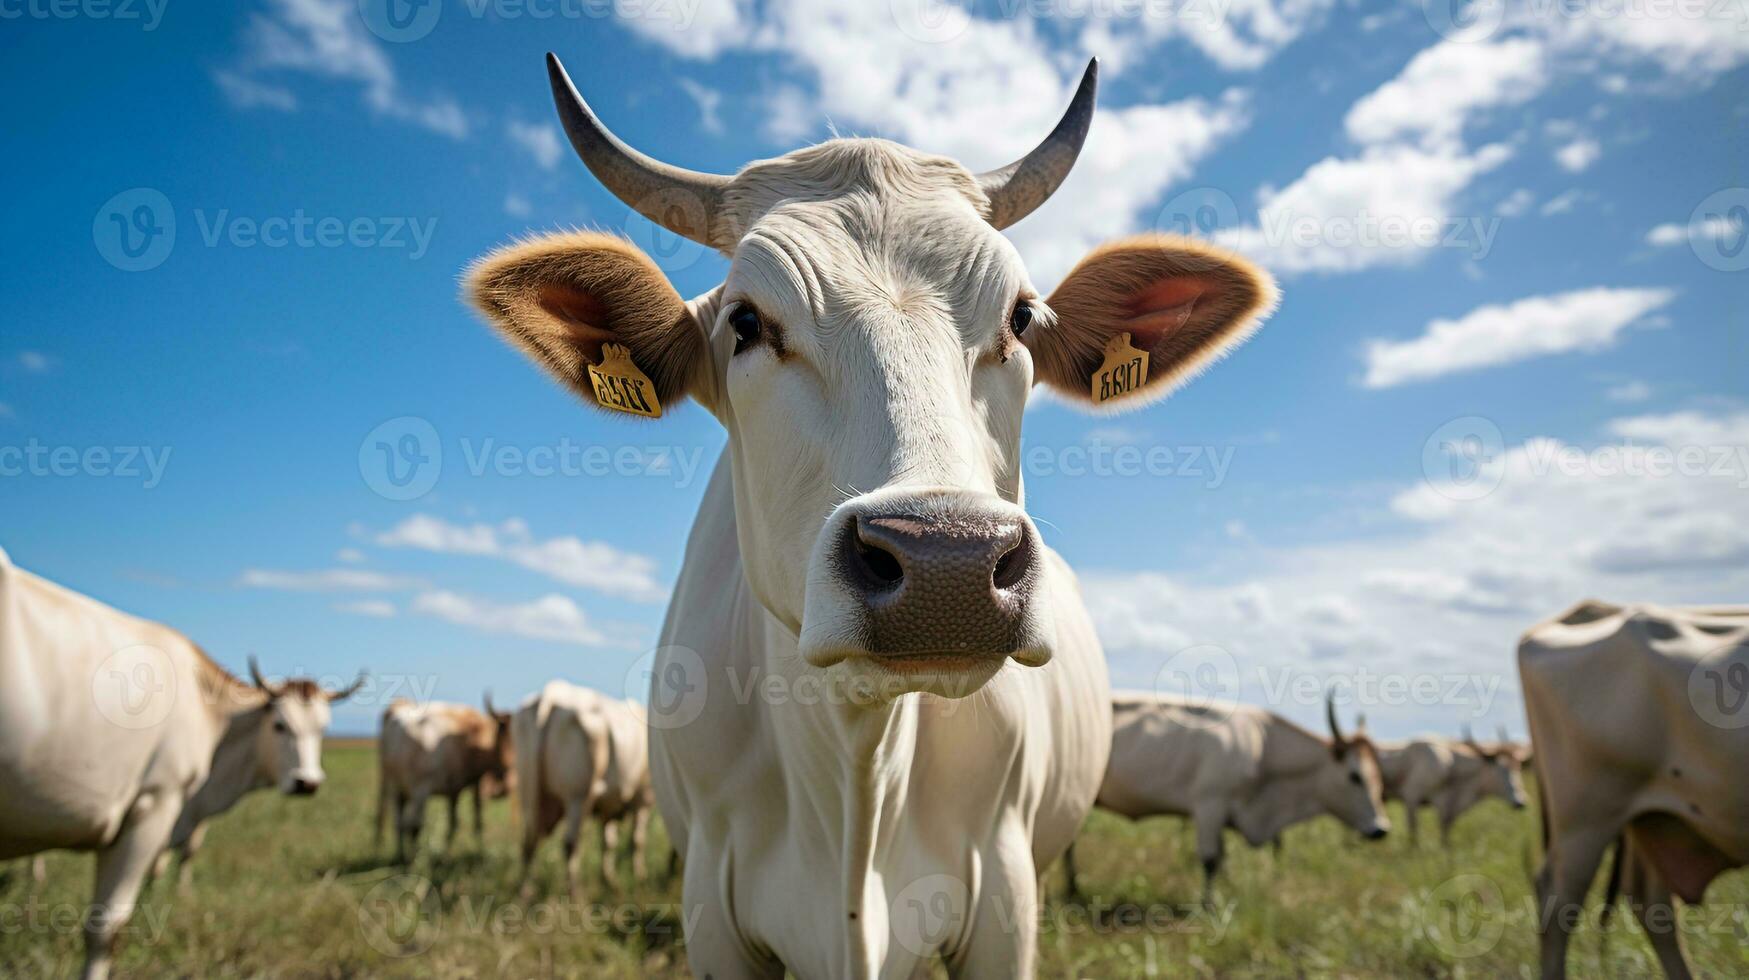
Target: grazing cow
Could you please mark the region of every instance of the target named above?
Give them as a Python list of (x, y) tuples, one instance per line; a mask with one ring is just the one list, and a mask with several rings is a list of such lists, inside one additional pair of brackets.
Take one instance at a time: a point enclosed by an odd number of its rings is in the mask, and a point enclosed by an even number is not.
[(523, 822), (523, 894), (530, 894), (533, 856), (539, 844), (563, 818), (566, 823), (562, 839), (567, 889), (575, 896), (581, 825), (585, 816), (600, 822), (603, 883), (613, 884), (619, 827), (629, 823), (633, 880), (644, 878), (647, 829), (654, 801), (650, 777), (647, 720), (642, 706), (561, 681), (551, 681), (537, 694), (529, 696), (517, 710), (512, 725), (518, 749), (515, 766), (517, 803)]
[(395, 821), (396, 860), (404, 863), (417, 847), (428, 799), (435, 796), (447, 799), (449, 819), (445, 851), (453, 849), (459, 826), (459, 801), (464, 793), (472, 793), (476, 839), (483, 849), (483, 799), (506, 797), (513, 781), (511, 715), (494, 711), (489, 693), (484, 699), (485, 713), (463, 704), (436, 702), (420, 705), (405, 699), (396, 699), (383, 711), (379, 741), (380, 784), (374, 842), (380, 848), (384, 827), (392, 814)]
[(1020, 440), (1024, 406), (1035, 380), (1086, 406), (1134, 406), (1164, 395), (1248, 335), (1275, 301), (1273, 283), (1245, 261), (1189, 239), (1145, 235), (1094, 250), (1043, 300), (1002, 230), (1044, 203), (1068, 174), (1093, 117), (1095, 66), (1090, 65), (1064, 119), (1035, 151), (1008, 166), (982, 174), (882, 139), (834, 139), (721, 176), (686, 171), (641, 155), (605, 130), (550, 55), (549, 73), (564, 128), (584, 163), (611, 192), (656, 224), (730, 258), (726, 282), (684, 302), (649, 259), (618, 238), (574, 233), (532, 238), (485, 257), (468, 274), (470, 298), (506, 336), (591, 405), (649, 416), (690, 397), (722, 422), (728, 438), (695, 520), (651, 672), (652, 761), (658, 804), (684, 861), (690, 966), (699, 977), (904, 977), (938, 956), (962, 976), (1030, 974), (1036, 950), (1037, 869), (1062, 854), (1092, 803), (1111, 743), (1107, 670), (1073, 577), (1024, 512)]
[(1690, 903), (1701, 901), (1710, 882), (1721, 872), (1749, 863), (1749, 678), (1749, 609), (1687, 609), (1646, 604), (1621, 606), (1588, 600), (1527, 631), (1519, 643), (1518, 664), (1537, 761), (1546, 857), (1536, 879), (1540, 906), (1542, 977), (1564, 977), (1568, 942), (1603, 854), (1612, 842), (1620, 841), (1622, 866), (1616, 880), (1647, 933), (1668, 977), (1690, 976), (1675, 926), (1673, 894)]
[(313, 794), (325, 780), (319, 754), (332, 703), (349, 696), (359, 685), (332, 693), (303, 678), (270, 685), (256, 672), (253, 687), (234, 678), (178, 631), (133, 617), (15, 567), (0, 550), (0, 861), (58, 848), (97, 851), (95, 900), (85, 925), (86, 978), (108, 976), (115, 938), (132, 913), (138, 893), (162, 851), (196, 841), (202, 822), (226, 810), (249, 790), (273, 785), (286, 794)]
[[(1374, 841), (1383, 838), (1391, 827), (1383, 805), (1380, 769), (1375, 747), (1365, 735), (1343, 736), (1331, 703), (1326, 705), (1331, 738), (1325, 739), (1263, 708), (1224, 702), (1146, 694), (1122, 694), (1113, 702), (1114, 730), (1111, 757), (1097, 800), (1100, 807), (1134, 820), (1156, 815), (1190, 816), (1196, 829), (1197, 851), (1205, 872), (1203, 900), (1207, 904), (1224, 854), (1223, 830), (1233, 827), (1255, 848), (1276, 841), (1287, 827), (1323, 814), (1330, 814)], [(1072, 854), (1066, 867), (1071, 888), (1076, 887)]]
[(1404, 805), (1411, 846), (1418, 845), (1417, 827), (1421, 807), (1431, 805), (1437, 814), (1442, 846), (1448, 846), (1450, 828), (1458, 817), (1490, 796), (1502, 799), (1515, 809), (1523, 809), (1527, 804), (1521, 778), (1521, 757), (1506, 740), (1488, 747), (1476, 742), (1466, 729), (1462, 741), (1433, 736), (1376, 745), (1385, 798), (1400, 800)]

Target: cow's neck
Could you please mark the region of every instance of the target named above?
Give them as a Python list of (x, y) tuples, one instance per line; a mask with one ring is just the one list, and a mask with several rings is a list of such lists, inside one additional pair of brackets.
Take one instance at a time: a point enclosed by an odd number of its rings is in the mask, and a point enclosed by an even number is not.
[(184, 808), (175, 837), (180, 840), (202, 821), (227, 810), (234, 805), (249, 791), (271, 785), (273, 781), (272, 773), (263, 771), (259, 749), (259, 734), (270, 706), (265, 697), (251, 692), (237, 694), (237, 701), (214, 710), (214, 721), (218, 728), (218, 738), (207, 777)]
[(1328, 742), (1292, 725), (1277, 722), (1269, 725), (1265, 738), (1260, 784), (1256, 792), (1241, 804), (1234, 818), (1235, 827), (1255, 846), (1268, 842), (1286, 828), (1325, 812), (1317, 791), (1317, 782), (1325, 765), (1329, 765), (1331, 749)]

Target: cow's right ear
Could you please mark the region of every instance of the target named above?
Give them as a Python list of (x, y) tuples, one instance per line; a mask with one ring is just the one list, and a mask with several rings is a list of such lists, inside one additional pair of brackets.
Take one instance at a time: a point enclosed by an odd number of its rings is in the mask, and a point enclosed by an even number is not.
[(603, 364), (605, 344), (626, 347), (632, 362), (651, 381), (664, 410), (696, 390), (710, 363), (705, 334), (690, 310), (652, 261), (626, 240), (602, 233), (571, 232), (544, 235), (495, 250), (475, 262), (465, 274), (465, 296), (501, 333), (589, 403), (601, 406), (588, 366)]

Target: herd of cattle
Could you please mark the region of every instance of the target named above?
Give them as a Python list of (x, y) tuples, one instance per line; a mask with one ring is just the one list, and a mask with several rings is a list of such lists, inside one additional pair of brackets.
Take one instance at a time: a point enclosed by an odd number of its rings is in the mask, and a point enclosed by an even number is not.
[[(599, 819), (608, 846), (626, 822), (638, 857), (653, 802), (679, 857), (692, 973), (717, 979), (910, 977), (939, 959), (958, 977), (1031, 976), (1035, 971), (1041, 871), (1065, 855), (1095, 802), (1129, 815), (1188, 815), (1209, 878), (1218, 870), (1225, 827), (1260, 845), (1294, 822), (1328, 812), (1373, 839), (1387, 834), (1386, 793), (1437, 808), (1443, 828), (1484, 794), (1521, 804), (1525, 746), (1429, 740), (1396, 747), (1339, 729), (1332, 707), (1326, 738), (1255, 707), (1114, 694), (1076, 576), (1026, 513), (1020, 461), (1022, 412), (1035, 384), (1086, 408), (1133, 407), (1164, 396), (1248, 338), (1277, 303), (1272, 278), (1243, 258), (1193, 239), (1148, 234), (1095, 248), (1043, 299), (1003, 230), (1039, 208), (1069, 175), (1093, 119), (1096, 65), (1090, 65), (1064, 117), (1040, 146), (1008, 166), (981, 173), (882, 139), (834, 139), (718, 176), (649, 159), (608, 132), (549, 54), (549, 80), (567, 137), (595, 178), (651, 222), (729, 258), (725, 282), (686, 301), (647, 256), (621, 238), (582, 231), (534, 236), (489, 254), (467, 272), (466, 295), (496, 330), (591, 407), (653, 417), (689, 398), (722, 423), (728, 438), (692, 528), (654, 660), (648, 712), (555, 682), (509, 715), (444, 705), (392, 705), (383, 718), (381, 826), (393, 815), (399, 854), (409, 856), (429, 798), (462, 796), (515, 793), (526, 869), (540, 840), (563, 820), (570, 883), (583, 819)], [(97, 851), (97, 889), (86, 931), (89, 977), (107, 974), (117, 931), (164, 853), (194, 854), (203, 824), (255, 787), (314, 793), (330, 703), (350, 695), (304, 680), (240, 682), (181, 635), (53, 585), (0, 559), (0, 860), (62, 847)], [(1563, 975), (1567, 939), (1606, 848), (1620, 839), (1617, 880), (1641, 910), (1699, 898), (1719, 871), (1749, 862), (1749, 715), (1699, 711), (1693, 677), (1749, 675), (1749, 611), (1585, 604), (1526, 633), (1518, 655), (1547, 843), (1538, 884), (1544, 977)], [(1642, 917), (1670, 974), (1687, 974), (1670, 917)], [(895, 940), (901, 906), (925, 908), (950, 927)], [(145, 677), (156, 694), (137, 701), (114, 689)]]

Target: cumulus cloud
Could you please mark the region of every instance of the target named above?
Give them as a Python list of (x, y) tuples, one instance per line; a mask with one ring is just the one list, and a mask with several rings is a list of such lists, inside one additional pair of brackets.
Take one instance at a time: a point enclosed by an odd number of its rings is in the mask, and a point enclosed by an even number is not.
[(292, 591), (321, 592), (342, 592), (401, 591), (420, 587), (423, 583), (416, 578), (354, 568), (342, 568), (302, 571), (292, 571), (250, 568), (244, 571), (238, 583), (246, 587)]
[(1670, 247), (1696, 241), (1722, 241), (1743, 236), (1745, 232), (1740, 219), (1732, 215), (1714, 215), (1690, 224), (1667, 223), (1656, 226), (1648, 232), (1645, 239), (1648, 244), (1658, 247)]
[(430, 552), (485, 557), (506, 561), (559, 582), (638, 602), (660, 602), (666, 600), (669, 591), (655, 580), (656, 562), (647, 556), (626, 552), (606, 543), (565, 536), (541, 540), (534, 537), (524, 521), (512, 519), (497, 525), (481, 524), (462, 525), (424, 514), (415, 515), (374, 538), (376, 545), (392, 548), (411, 548)]
[(1666, 288), (1597, 288), (1522, 299), (1507, 305), (1486, 305), (1455, 320), (1439, 319), (1430, 322), (1422, 336), (1406, 341), (1374, 340), (1367, 345), (1364, 385), (1370, 388), (1384, 388), (1490, 366), (1496, 366), (1561, 352), (1604, 349), (1614, 344), (1620, 331), (1672, 300), (1674, 293)]
[(272, 0), (269, 11), (251, 15), (246, 35), (246, 50), (237, 67), (214, 74), (215, 81), (233, 103), (243, 107), (266, 106), (286, 111), (296, 107), (295, 97), (284, 87), (260, 80), (260, 74), (295, 73), (359, 85), (365, 105), (374, 113), (422, 127), (459, 140), (469, 132), (469, 122), (458, 104), (446, 97), (418, 98), (408, 95), (384, 49), (369, 34), (355, 4), (346, 0)]
[(397, 611), (395, 605), (389, 601), (372, 599), (335, 604), (335, 611), (374, 618), (391, 618), (395, 616)]
[(572, 599), (556, 594), (550, 594), (526, 603), (502, 603), (443, 590), (424, 592), (415, 597), (409, 608), (411, 612), (488, 633), (498, 633), (583, 646), (602, 646), (608, 642), (607, 636), (592, 625), (583, 611)]
[(1555, 159), (1562, 168), (1571, 173), (1581, 172), (1589, 168), (1601, 155), (1601, 146), (1595, 139), (1583, 137), (1564, 144), (1555, 153)]
[(1539, 94), (1548, 79), (1542, 44), (1527, 38), (1514, 38), (1492, 43), (1443, 42), (1419, 52), (1396, 77), (1355, 103), (1344, 120), (1349, 137), (1364, 145), (1406, 138), (1444, 146), (1459, 138), (1470, 120), (1484, 110), (1525, 103)]
[(525, 123), (515, 120), (506, 122), (506, 131), (512, 142), (526, 152), (541, 169), (554, 170), (564, 154), (557, 127), (546, 123)]

